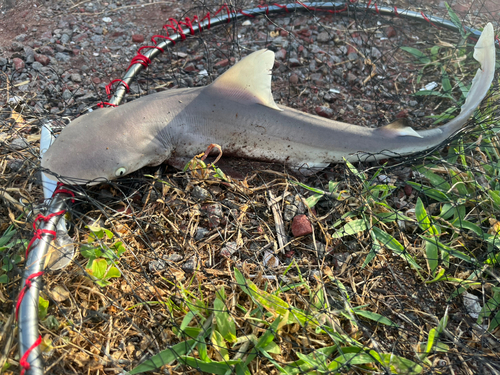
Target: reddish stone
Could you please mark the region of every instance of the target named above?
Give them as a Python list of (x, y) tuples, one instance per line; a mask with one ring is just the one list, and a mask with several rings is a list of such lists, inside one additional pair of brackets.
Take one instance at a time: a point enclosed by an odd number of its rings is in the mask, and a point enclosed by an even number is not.
[(286, 58), (287, 52), (286, 50), (282, 48), (277, 52), (275, 54), (275, 59), (278, 60), (284, 60)]
[(192, 63), (190, 63), (188, 64), (184, 67), (184, 69), (187, 73), (188, 72), (192, 72), (197, 71), (197, 70), (194, 64)]
[(229, 64), (229, 60), (227, 59), (223, 59), (225, 60), (217, 61), (219, 62), (215, 63), (215, 67), (224, 67), (228, 65)]
[(136, 34), (132, 35), (132, 42), (137, 43), (143, 43), (145, 38), (144, 37), (142, 34)]
[(40, 50), (41, 54), (52, 56), (54, 55), (54, 50), (49, 46), (43, 46), (39, 48), (41, 49)]
[(357, 53), (356, 49), (350, 45), (348, 45), (347, 54), (348, 55), (352, 53)]
[(72, 49), (72, 52), (74, 56), (78, 56), (79, 55), (81, 50), (74, 48), (76, 49)]
[(126, 33), (124, 32), (115, 32), (111, 34), (111, 37), (116, 38), (124, 35)]
[(92, 77), (92, 82), (97, 85), (98, 84), (102, 83), (101, 82), (100, 78), (98, 77)]
[(308, 235), (312, 233), (312, 226), (309, 220), (306, 215), (302, 214), (294, 217), (292, 223), (291, 227), (292, 233), (294, 237), (298, 237)]
[(289, 32), (285, 30), (281, 29), (280, 32), (280, 36), (285, 37), (287, 37), (289, 34)]
[(386, 34), (388, 38), (395, 37), (397, 34), (395, 29), (391, 26), (388, 26), (386, 30)]
[(403, 110), (399, 112), (396, 116), (396, 118), (400, 119), (405, 118), (409, 117), (408, 116), (408, 112), (407, 110)]
[(319, 116), (327, 118), (332, 118), (334, 114), (333, 110), (331, 108), (323, 106), (319, 106), (315, 108), (315, 111)]
[(404, 188), (404, 191), (407, 196), (410, 196), (412, 192), (412, 186), (408, 185), (407, 184)]
[(298, 53), (300, 53), (304, 50), (304, 46), (302, 45), (301, 44), (298, 48)]
[(25, 68), (25, 64), (23, 60), (19, 58), (13, 58), (13, 64), (16, 71), (20, 72)]
[(40, 54), (35, 54), (34, 56), (35, 60), (45, 66), (47, 66), (50, 62), (50, 58), (48, 56)]
[(289, 79), (290, 83), (295, 84), (297, 84), (299, 80), (299, 78), (297, 74), (292, 74)]

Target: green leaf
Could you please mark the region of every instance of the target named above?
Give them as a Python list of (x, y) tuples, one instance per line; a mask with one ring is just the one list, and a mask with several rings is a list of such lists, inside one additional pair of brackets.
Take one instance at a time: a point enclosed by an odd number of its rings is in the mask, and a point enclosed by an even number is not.
[(224, 302), (220, 299), (216, 298), (214, 302), (214, 313), (216, 320), (218, 330), (221, 334), (223, 338), (230, 342), (234, 342), (236, 338), (236, 329), (234, 321), (232, 317), (228, 312)]
[(17, 231), (12, 228), (15, 228), (11, 224), (0, 238), (0, 247), (3, 247), (8, 244)]
[(263, 349), (265, 352), (273, 354), (281, 354), (281, 350), (279, 346), (273, 341), (264, 348)]
[(315, 188), (309, 186), (294, 180), (289, 181), (293, 184), (298, 185), (304, 188), (305, 189), (317, 194), (321, 194), (322, 195), (326, 193), (322, 190)]
[(121, 275), (120, 271), (115, 267), (113, 265), (108, 271), (105, 276), (106, 280), (107, 279), (114, 277), (120, 277)]
[(330, 193), (333, 193), (337, 191), (338, 187), (340, 184), (340, 182), (329, 181), (328, 189)]
[(165, 365), (167, 365), (178, 359), (181, 356), (191, 352), (192, 349), (196, 343), (196, 340), (188, 340), (174, 345), (164, 350), (143, 362), (129, 372), (130, 375), (138, 374), (149, 371), (153, 371)]
[(213, 330), (211, 340), (212, 344), (214, 348), (224, 360), (229, 360), (229, 356), (226, 343), (223, 337), (219, 331), (215, 330)]
[[(338, 350), (338, 345), (333, 346), (325, 347), (317, 349), (306, 355), (302, 353), (300, 353), (302, 359), (293, 362), (285, 367), (285, 372), (292, 375), (299, 374), (306, 374), (310, 370), (316, 367), (314, 363), (318, 360), (322, 360), (326, 363), (329, 356), (334, 352)], [(300, 352), (296, 352), (296, 353), (299, 358), (298, 353)], [(361, 349), (355, 348), (359, 351)]]
[(439, 250), (444, 253), (458, 258), (468, 262), (471, 263), (475, 263), (475, 260), (474, 260), (469, 256), (457, 250), (453, 249), (446, 245), (436, 240), (436, 238), (431, 238), (423, 236), (420, 237), (423, 238), (423, 239), (436, 245)]
[(438, 248), (434, 242), (428, 241), (425, 244), (426, 255), (426, 259), (429, 267), (430, 273), (433, 275), (438, 266), (439, 260), (439, 255)]
[(393, 327), (399, 327), (397, 324), (393, 322), (389, 319), (388, 318), (376, 313), (370, 311), (362, 310), (357, 310), (356, 308), (352, 310), (355, 314), (363, 317), (376, 322), (379, 323)]
[(80, 248), (80, 252), (84, 257), (88, 259), (92, 258), (95, 259), (101, 257), (102, 253), (101, 248), (90, 245), (82, 245)]
[(405, 182), (409, 185), (410, 185), (416, 189), (417, 191), (422, 192), (430, 198), (440, 202), (448, 202), (451, 200), (446, 194), (439, 190), (432, 188), (430, 188), (421, 184), (410, 181)]
[(349, 235), (353, 235), (363, 231), (367, 230), (367, 223), (365, 219), (357, 219), (347, 223), (340, 229), (337, 232), (332, 235), (332, 238), (340, 238)]
[(345, 353), (335, 358), (328, 366), (328, 370), (331, 372), (344, 371), (348, 368), (353, 365), (358, 365), (376, 362), (376, 359), (368, 353), (360, 352), (355, 353)]
[(424, 206), (422, 201), (419, 196), (417, 200), (415, 208), (415, 212), (418, 223), (422, 231), (426, 232), (428, 231), (431, 235), (435, 236), (439, 235), (439, 230), (431, 223), (430, 218), (427, 213)]
[(4, 284), (9, 282), (9, 278), (8, 275), (4, 274), (3, 274), (1, 275), (0, 276), (0, 283), (4, 283)]
[(413, 268), (417, 269), (421, 268), (411, 256), (407, 253), (405, 249), (394, 237), (378, 228), (379, 227), (373, 227), (372, 230), (377, 240), (381, 246), (385, 246), (388, 249), (393, 251), (399, 255), (407, 261)]
[(400, 47), (400, 49), (404, 50), (404, 51), (409, 53), (418, 59), (419, 63), (426, 64), (432, 63), (429, 57), (419, 50), (411, 47), (402, 46), (404, 47)]
[(221, 375), (225, 375), (227, 372), (232, 373), (233, 369), (232, 365), (233, 366), (241, 363), (241, 360), (232, 360), (217, 362), (218, 361), (203, 362), (198, 359), (191, 357), (182, 355), (184, 356), (180, 356), (179, 362), (183, 363), (193, 368), (203, 372), (212, 374)]
[(315, 195), (308, 197), (305, 201), (307, 206), (310, 208), (314, 207), (319, 201), (323, 196), (323, 194), (315, 194)]
[(459, 17), (458, 16), (454, 11), (448, 4), (449, 3), (445, 2), (445, 5), (447, 9), (449, 17), (452, 22), (459, 31), (461, 34), (462, 38), (466, 39), (465, 38), (465, 32), (464, 32), (462, 24)]
[(108, 265), (105, 259), (98, 259), (93, 262), (91, 269), (91, 274), (96, 278), (100, 280), (104, 279)]
[(43, 297), (39, 296), (38, 314), (38, 318), (41, 320), (45, 319), (48, 313), (49, 301), (44, 299)]

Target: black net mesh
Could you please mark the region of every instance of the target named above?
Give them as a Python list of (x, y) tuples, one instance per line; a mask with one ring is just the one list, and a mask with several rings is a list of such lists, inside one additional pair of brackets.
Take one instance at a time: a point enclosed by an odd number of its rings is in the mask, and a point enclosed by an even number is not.
[[(308, 176), (282, 165), (225, 157), (212, 166), (197, 157), (184, 172), (167, 165), (147, 167), (119, 179), (92, 186), (74, 186), (75, 202), (68, 205), (66, 238), (62, 233), (57, 244), (76, 251), (62, 269), (47, 269), (38, 305), (45, 374), (203, 373), (336, 374), (499, 374), (500, 302), (498, 211), (500, 207), (499, 152), (497, 132), (499, 87), (496, 75), (490, 93), (461, 132), (441, 145), (417, 154), (371, 162), (333, 164)], [(151, 62), (130, 86), (125, 102), (163, 90), (207, 85), (249, 52), (268, 47), (276, 53), (272, 85), (275, 103), (342, 122), (377, 128), (402, 118), (416, 130), (440, 126), (458, 114), (479, 64), (471, 57), (476, 39), (469, 29), (481, 30), (488, 21), (496, 24), (500, 8), (496, 1), (444, 2), (418, 0), (363, 4), (347, 2), (328, 12), (311, 6), (279, 14), (265, 14), (265, 2), (233, 1), (221, 13), (262, 7), (262, 14), (208, 29), (183, 40)], [(137, 10), (141, 33), (161, 35), (161, 24), (148, 25), (140, 5), (167, 21), (170, 17), (180, 20), (214, 14), (223, 4), (207, 0), (182, 4), (181, 11), (172, 11), (172, 4), (122, 1), (116, 9), (100, 3), (75, 15), (76, 23), (86, 16), (105, 28), (105, 46), (93, 41), (75, 56), (88, 68), (81, 83), (62, 67), (54, 64), (17, 71), (11, 56), (2, 67), (0, 95), (6, 104), (1, 113), (0, 237), (3, 365), (8, 374), (20, 370), (12, 319), (35, 215), (47, 208), (41, 185), (39, 145), (41, 127), (49, 124), (56, 134), (70, 120), (107, 100), (105, 85), (122, 74), (139, 47), (122, 38), (129, 29), (101, 20), (106, 16), (119, 18)], [(53, 264), (61, 252), (51, 251), (46, 263)], [(33, 49), (57, 47), (57, 38)], [(450, 28), (439, 26), (440, 19), (452, 20)], [(101, 53), (103, 67), (91, 65)], [(391, 16), (381, 11), (396, 8)]]

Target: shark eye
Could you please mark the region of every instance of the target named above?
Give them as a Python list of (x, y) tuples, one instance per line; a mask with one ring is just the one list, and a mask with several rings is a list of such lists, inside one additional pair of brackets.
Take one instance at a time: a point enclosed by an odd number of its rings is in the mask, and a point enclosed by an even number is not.
[(122, 167), (118, 168), (115, 172), (115, 175), (118, 177), (123, 176), (126, 172), (126, 168)]

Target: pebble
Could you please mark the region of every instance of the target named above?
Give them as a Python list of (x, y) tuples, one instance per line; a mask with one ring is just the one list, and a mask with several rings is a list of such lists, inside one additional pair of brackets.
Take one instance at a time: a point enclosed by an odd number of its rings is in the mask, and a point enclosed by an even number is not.
[(206, 189), (202, 188), (199, 186), (195, 186), (192, 191), (191, 194), (191, 195), (195, 200), (200, 201), (204, 201), (208, 199), (211, 199), (211, 195), (210, 194)]
[(396, 30), (391, 26), (388, 26), (386, 29), (386, 34), (388, 38), (391, 38), (396, 36), (397, 34)]
[(145, 39), (143, 35), (141, 34), (136, 34), (132, 35), (132, 42), (135, 43), (143, 43)]
[(331, 108), (324, 106), (319, 106), (315, 108), (315, 110), (316, 114), (322, 117), (328, 118), (332, 118), (334, 116), (334, 112)]
[(197, 229), (194, 237), (195, 241), (199, 241), (204, 238), (207, 233), (209, 233), (209, 229), (208, 231), (207, 229), (202, 227), (198, 227)]
[(172, 254), (168, 257), (168, 259), (169, 261), (174, 262), (178, 262), (182, 260), (183, 258), (183, 256), (179, 254), (175, 253), (174, 253)]
[(44, 66), (46, 66), (50, 63), (50, 59), (48, 56), (41, 54), (35, 54), (34, 57), (35, 60), (39, 63)]
[(299, 237), (311, 234), (312, 232), (312, 226), (307, 216), (303, 214), (301, 215), (294, 216), (291, 227), (292, 233), (294, 237)]
[(166, 268), (167, 264), (164, 260), (160, 259), (156, 260), (155, 260), (148, 263), (148, 267), (149, 271), (153, 273), (156, 272), (160, 271)]
[(82, 82), (82, 78), (80, 74), (76, 73), (74, 73), (70, 75), (70, 79), (74, 82)]
[(324, 31), (320, 33), (319, 33), (317, 37), (317, 41), (321, 43), (325, 43), (331, 40), (331, 36), (328, 32)]
[(14, 40), (11, 44), (11, 49), (13, 52), (17, 52), (22, 51), (24, 47), (22, 43), (15, 41)]
[(70, 56), (67, 54), (61, 52), (57, 52), (55, 55), (56, 60), (63, 62), (68, 62), (70, 60)]
[(13, 150), (21, 150), (29, 146), (29, 145), (24, 138), (20, 137), (17, 137), (12, 141), (10, 145)]
[(21, 72), (25, 67), (25, 63), (22, 59), (15, 57), (17, 58), (13, 58), (13, 62), (14, 68), (17, 72)]

